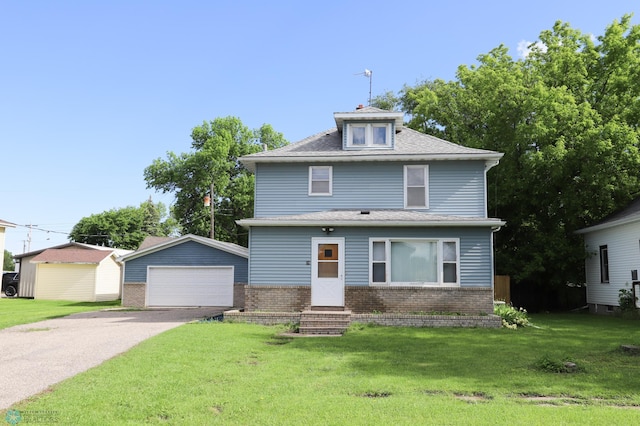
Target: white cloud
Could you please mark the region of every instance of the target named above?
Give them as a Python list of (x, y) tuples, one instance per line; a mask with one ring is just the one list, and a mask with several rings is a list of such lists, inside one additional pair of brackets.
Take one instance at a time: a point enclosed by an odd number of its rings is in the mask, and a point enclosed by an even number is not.
[(528, 57), (532, 50), (538, 50), (542, 52), (547, 52), (547, 47), (543, 43), (539, 41), (533, 42), (525, 40), (521, 40), (518, 44), (517, 51), (520, 57), (524, 58)]

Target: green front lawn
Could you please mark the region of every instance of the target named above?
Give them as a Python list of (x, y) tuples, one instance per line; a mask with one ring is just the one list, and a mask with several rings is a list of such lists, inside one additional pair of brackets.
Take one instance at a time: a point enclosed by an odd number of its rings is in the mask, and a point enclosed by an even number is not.
[[(279, 338), (278, 328), (229, 323), (197, 323), (184, 325), (143, 342), (127, 353), (55, 387), (54, 391), (12, 408), (25, 412), (48, 412), (60, 424), (187, 424), (274, 425), (297, 424), (329, 425), (416, 424), (457, 425), (636, 424), (640, 416), (640, 357), (621, 352), (620, 344), (640, 344), (640, 322), (585, 315), (542, 315), (531, 318), (538, 328), (508, 329), (468, 329), (392, 328), (355, 325), (341, 338)], [(576, 372), (556, 374), (549, 366), (574, 361)]]
[(54, 301), (46, 300), (11, 298), (0, 298), (0, 329), (10, 327), (15, 325), (31, 323), (48, 319), (63, 317), (78, 312), (93, 311), (111, 307), (120, 306), (120, 301), (102, 302), (93, 303), (89, 302)]

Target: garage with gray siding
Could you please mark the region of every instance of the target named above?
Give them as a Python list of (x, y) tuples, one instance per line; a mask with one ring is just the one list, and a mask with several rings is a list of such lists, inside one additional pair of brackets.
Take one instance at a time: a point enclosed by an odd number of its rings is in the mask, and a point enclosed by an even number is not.
[(143, 249), (117, 259), (123, 263), (122, 298), (122, 306), (137, 307), (179, 307), (202, 306), (244, 307), (244, 287), (248, 280), (248, 249), (238, 245), (189, 234), (184, 236), (167, 240), (151, 246), (142, 245)]

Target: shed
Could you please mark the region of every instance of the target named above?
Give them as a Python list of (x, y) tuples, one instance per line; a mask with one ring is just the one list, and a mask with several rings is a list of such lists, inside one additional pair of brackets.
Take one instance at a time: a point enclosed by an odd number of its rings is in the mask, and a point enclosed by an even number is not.
[(129, 252), (126, 251), (77, 243), (71, 243), (23, 254), (15, 257), (20, 261), (21, 271), (19, 290), (19, 296), (50, 300), (67, 300), (83, 302), (91, 302), (116, 300), (120, 298), (120, 283), (121, 267), (116, 261), (117, 256)]
[[(120, 281), (121, 267), (114, 259), (132, 251), (73, 242), (68, 243), (17, 255), (13, 257), (20, 263), (20, 283), (18, 287), (18, 296), (23, 297), (43, 299), (72, 300), (87, 302), (97, 301), (116, 300), (120, 298)], [(62, 291), (64, 295), (54, 294), (57, 291)], [(83, 252), (94, 252), (98, 254), (87, 254)], [(69, 297), (82, 297), (82, 300)], [(93, 283), (89, 276), (94, 276)], [(96, 260), (103, 255), (100, 261)]]
[(124, 266), (122, 286), (123, 305), (133, 307), (179, 307), (202, 306), (240, 307), (244, 305), (244, 287), (248, 280), (248, 249), (239, 245), (194, 235), (188, 234), (183, 236), (166, 240), (154, 239), (155, 245), (145, 240), (138, 251), (123, 256), (118, 259)]

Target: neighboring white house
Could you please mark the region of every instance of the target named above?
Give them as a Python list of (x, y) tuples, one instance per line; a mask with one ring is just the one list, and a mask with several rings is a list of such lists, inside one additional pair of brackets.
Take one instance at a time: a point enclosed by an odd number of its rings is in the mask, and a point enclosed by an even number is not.
[(587, 252), (586, 267), (587, 301), (591, 313), (605, 314), (613, 313), (619, 305), (619, 293), (621, 289), (630, 290), (634, 289), (636, 297), (640, 295), (640, 197), (629, 204), (626, 208), (607, 217), (595, 225), (576, 231), (583, 235)]
[(0, 220), (0, 253), (2, 253), (2, 257), (0, 257), (0, 271), (1, 273), (4, 269), (4, 260), (5, 240), (5, 229), (11, 227), (9, 228), (14, 228), (16, 225), (10, 222), (5, 221), (1, 219)]

